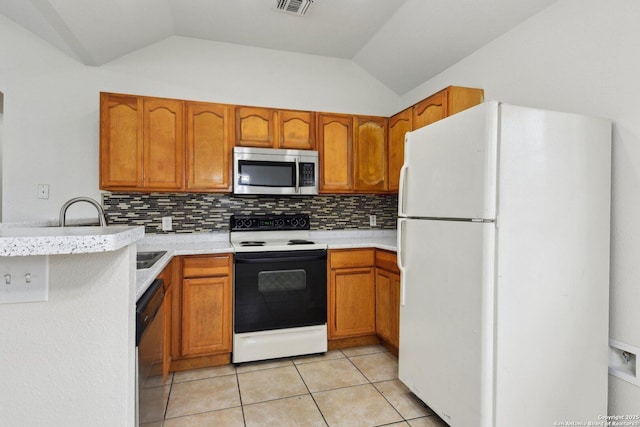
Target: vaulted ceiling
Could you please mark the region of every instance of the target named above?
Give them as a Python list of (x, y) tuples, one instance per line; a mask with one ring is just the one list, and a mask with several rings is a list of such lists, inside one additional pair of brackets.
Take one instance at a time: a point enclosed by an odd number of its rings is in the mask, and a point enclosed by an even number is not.
[(373, 76), (398, 94), (402, 94), (424, 82), (556, 1), (548, 0), (313, 0), (305, 16), (292, 15), (275, 9), (278, 0), (0, 0), (0, 12), (84, 64), (98, 66), (163, 39), (175, 35), (287, 51), (341, 58), (352, 60)]

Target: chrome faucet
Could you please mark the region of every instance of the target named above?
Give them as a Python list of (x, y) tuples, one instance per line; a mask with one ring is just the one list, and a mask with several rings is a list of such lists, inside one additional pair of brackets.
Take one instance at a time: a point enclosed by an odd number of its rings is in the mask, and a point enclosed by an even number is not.
[(78, 202), (86, 202), (92, 204), (97, 209), (98, 213), (98, 217), (100, 226), (107, 226), (107, 223), (104, 211), (102, 207), (98, 202), (91, 198), (85, 197), (77, 197), (65, 202), (60, 211), (59, 224), (62, 228), (66, 226), (66, 212), (69, 207), (74, 204)]

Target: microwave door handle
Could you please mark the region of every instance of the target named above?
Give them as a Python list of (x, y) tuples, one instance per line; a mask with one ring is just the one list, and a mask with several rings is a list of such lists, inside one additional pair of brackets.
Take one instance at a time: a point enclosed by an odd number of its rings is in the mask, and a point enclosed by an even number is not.
[(295, 182), (295, 192), (298, 193), (299, 193), (300, 189), (300, 182), (299, 158), (296, 157), (295, 160), (295, 172), (296, 170), (295, 177), (296, 181)]

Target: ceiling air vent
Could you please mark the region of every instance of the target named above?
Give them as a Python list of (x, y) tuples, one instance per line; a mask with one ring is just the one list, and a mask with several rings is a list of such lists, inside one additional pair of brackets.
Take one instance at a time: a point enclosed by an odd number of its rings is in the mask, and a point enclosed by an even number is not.
[(288, 13), (301, 16), (305, 15), (308, 11), (310, 6), (314, 0), (276, 0), (276, 9), (282, 12)]

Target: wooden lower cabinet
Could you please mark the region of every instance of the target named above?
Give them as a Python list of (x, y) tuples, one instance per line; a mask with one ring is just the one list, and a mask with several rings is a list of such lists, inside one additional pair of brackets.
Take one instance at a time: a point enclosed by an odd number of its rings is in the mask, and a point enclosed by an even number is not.
[(400, 298), (400, 275), (396, 263), (396, 253), (378, 250), (376, 252), (376, 332), (379, 338), (389, 347), (391, 351), (397, 354), (399, 343), (399, 320)]
[(163, 377), (163, 384), (166, 380), (171, 366), (171, 339), (173, 292), (174, 274), (174, 260), (171, 260), (158, 277), (158, 278), (163, 279), (165, 295), (163, 305), (163, 309), (164, 323), (163, 327), (164, 331), (163, 344), (163, 367), (162, 371)]
[(180, 258), (181, 280), (173, 286), (179, 290), (174, 293), (172, 316), (172, 370), (184, 370), (229, 363), (232, 346), (232, 254), (217, 254), (215, 255), (203, 255), (185, 256)]
[(183, 279), (183, 288), (182, 343), (182, 356), (206, 355), (220, 352), (230, 351), (230, 319), (231, 283), (229, 275), (222, 277), (213, 277), (190, 279)]
[(350, 338), (371, 335), (375, 335), (375, 283), (374, 250), (370, 249), (358, 250), (333, 250), (329, 252), (329, 268), (328, 335), (330, 340)]

